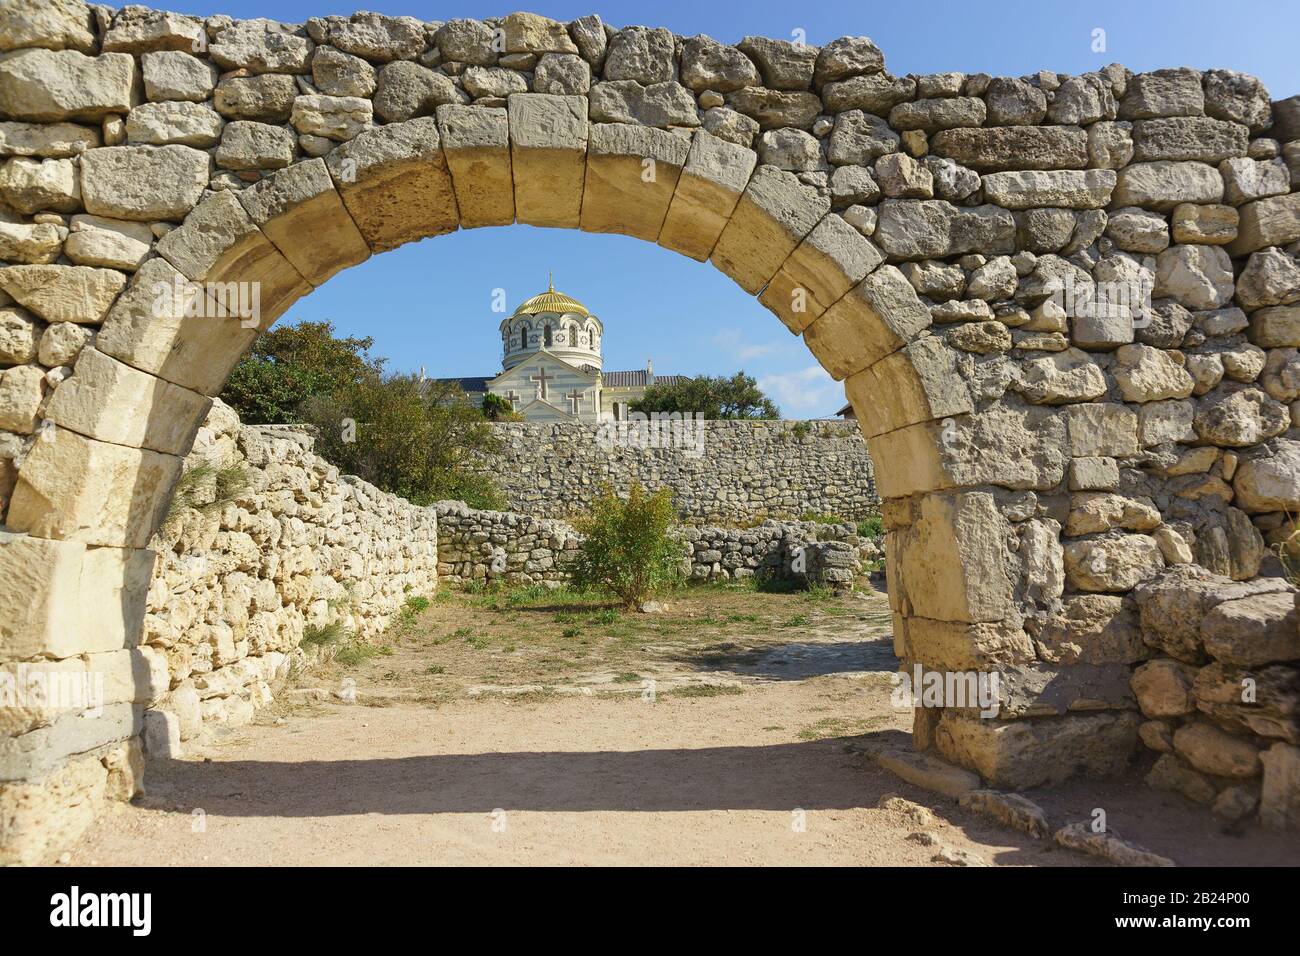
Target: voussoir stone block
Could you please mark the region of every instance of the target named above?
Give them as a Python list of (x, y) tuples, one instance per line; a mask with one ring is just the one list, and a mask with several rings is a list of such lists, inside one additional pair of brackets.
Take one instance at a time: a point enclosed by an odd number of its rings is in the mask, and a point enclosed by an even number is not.
[(973, 407), (969, 391), (958, 374), (956, 365), (957, 353), (936, 336), (928, 336), (915, 341), (848, 378), (846, 382), (846, 394), (850, 402), (864, 413), (859, 418), (865, 435), (871, 437), (913, 424), (971, 412)]
[(127, 364), (204, 395), (215, 395), (220, 391), (231, 369), (259, 334), (259, 327), (236, 313), (221, 310), (217, 301), (208, 298), (203, 287), (191, 282), (161, 256), (145, 261), (128, 287), (115, 302), (97, 336), (95, 347)]
[(165, 515), (171, 490), (183, 464), (180, 457), (94, 440), (62, 427), (46, 431), (33, 445), (20, 470), (6, 520), (8, 528), (35, 536), (78, 541), (88, 544), (125, 548), (143, 548)]
[(370, 248), (343, 203), (323, 160), (311, 159), (284, 169), (235, 194), (252, 221), (311, 285), (318, 286), (343, 269), (361, 262), (370, 257)]
[(741, 198), (756, 165), (757, 157), (752, 150), (721, 139), (704, 130), (697, 130), (693, 133), (689, 151), (657, 240), (658, 244), (699, 261), (707, 260)]
[(620, 233), (651, 241), (657, 240), (690, 149), (690, 139), (672, 132), (623, 124), (590, 124), (587, 163), (579, 227), (586, 231)]
[(508, 113), (506, 109), (447, 104), (437, 107), (436, 113), (443, 149), (454, 187), (462, 228), (511, 224), (515, 216), (514, 188), (510, 148)]
[(818, 223), (788, 258), (760, 296), (760, 300), (794, 333), (800, 333), (884, 260), (874, 245), (838, 215), (830, 213)]
[(310, 285), (253, 222), (234, 193), (223, 191), (211, 195), (195, 208), (183, 225), (167, 234), (157, 245), (157, 251), (190, 280), (203, 284), (210, 294), (237, 296), (240, 302), (253, 305), (243, 319), (264, 330), (298, 298), (310, 291)]
[(459, 220), (456, 200), (435, 117), (423, 117), (364, 131), (349, 142), (332, 151), (325, 160), (346, 208), (374, 252), (386, 251), (411, 241), (456, 230)]
[(508, 115), (517, 222), (535, 225), (576, 229), (580, 223), (589, 132), (587, 99), (583, 97), (533, 93), (515, 93), (508, 98)]
[(148, 449), (170, 455), (182, 455), (188, 452), (194, 433), (205, 417), (212, 399), (129, 366), (93, 348), (83, 348), (76, 362), (73, 375), (59, 386), (48, 404), (46, 415), (53, 423), (88, 437), (121, 445)]
[(897, 268), (886, 265), (878, 268), (832, 305), (804, 330), (804, 339), (809, 348), (834, 378), (843, 379), (896, 351), (932, 322), (931, 313), (920, 300), (914, 288)]
[(821, 195), (813, 188), (801, 183), (795, 175), (769, 166), (759, 166), (755, 172), (713, 250), (710, 261), (751, 294), (757, 294), (778, 270), (787, 257), (830, 209), (829, 198)]

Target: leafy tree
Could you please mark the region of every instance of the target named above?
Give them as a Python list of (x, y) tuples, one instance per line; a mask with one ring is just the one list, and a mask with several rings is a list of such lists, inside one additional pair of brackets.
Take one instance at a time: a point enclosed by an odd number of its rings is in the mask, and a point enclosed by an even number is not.
[(590, 514), (576, 521), (575, 526), (585, 537), (572, 568), (575, 584), (581, 588), (600, 588), (613, 593), (627, 609), (637, 609), (655, 594), (678, 582), (683, 554), (682, 545), (668, 532), (675, 515), (670, 493), (666, 488), (649, 495), (639, 483), (633, 482), (626, 499), (620, 498), (607, 484), (593, 503)]
[(381, 373), (385, 360), (368, 355), (374, 341), (369, 337), (336, 337), (331, 322), (306, 322), (278, 327), (263, 334), (233, 371), (220, 397), (248, 424), (287, 424), (302, 421), (299, 408), (309, 397), (329, 394)]
[(475, 508), (501, 508), (504, 500), (493, 483), (467, 464), (477, 453), (493, 451), (497, 443), (483, 415), (454, 383), (435, 383), (404, 374), (384, 375), (371, 373), (327, 395), (310, 396), (300, 407), (301, 419), (318, 427), (317, 452), (341, 469), (421, 506), (443, 499), (463, 500)]
[(513, 404), (508, 400), (496, 394), (488, 392), (484, 395), (481, 406), (484, 416), (491, 421), (522, 421), (523, 417), (515, 410)]
[(779, 419), (779, 411), (776, 405), (761, 392), (754, 377), (745, 374), (742, 370), (729, 378), (718, 376), (701, 376), (669, 384), (649, 386), (640, 401), (631, 404), (631, 410), (648, 413), (658, 412), (702, 413), (706, 419)]

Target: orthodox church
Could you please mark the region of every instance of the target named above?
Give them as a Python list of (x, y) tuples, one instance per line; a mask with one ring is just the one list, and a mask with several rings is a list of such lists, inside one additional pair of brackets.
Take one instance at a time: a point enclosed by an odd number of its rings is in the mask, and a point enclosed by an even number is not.
[(686, 380), (687, 376), (655, 376), (651, 360), (644, 369), (628, 371), (604, 371), (602, 354), (603, 322), (578, 301), (554, 289), (553, 280), (546, 291), (525, 300), (499, 327), (502, 340), (502, 371), (493, 377), (472, 377), (453, 379), (475, 405), (489, 392), (505, 398), (526, 421), (599, 421), (627, 419), (629, 405), (640, 399), (651, 384), (671, 384)]

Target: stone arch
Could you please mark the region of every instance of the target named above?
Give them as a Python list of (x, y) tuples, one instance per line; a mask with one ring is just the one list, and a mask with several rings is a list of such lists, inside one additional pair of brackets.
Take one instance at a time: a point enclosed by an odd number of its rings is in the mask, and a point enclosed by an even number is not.
[[(504, 18), (506, 41), (537, 63), (523, 90), (470, 103), (461, 75), (435, 66), (483, 39), (467, 20), (427, 30), (415, 20), (366, 14), (315, 21), (270, 40), (267, 26), (214, 26), (221, 67), (252, 63), (254, 76), (312, 75), (311, 48), (332, 45), (392, 73), (374, 99), (310, 93), (294, 97), (288, 162), (255, 170), (256, 183), (211, 174), (209, 153), (181, 145), (56, 145), (74, 132), (44, 124), (137, 114), (141, 54), (171, 50), (202, 22), (131, 7), (82, 53), (49, 39), (0, 61), (0, 111), (69, 153), (86, 211), (127, 221), (162, 223), (132, 272), (46, 259), (39, 222), (20, 222), (0, 288), (43, 320), (103, 324), (35, 412), (0, 531), (0, 664), (130, 652), (138, 638), (153, 557), (147, 549), (199, 423), (238, 357), (298, 298), (368, 256), (457, 229), (514, 223), (631, 235), (714, 265), (769, 308), (846, 390), (874, 459), (888, 537), (888, 574), (898, 656), (907, 664), (938, 670), (995, 670), (1005, 675), (999, 720), (981, 720), (968, 708), (917, 712), (916, 742), (1002, 786), (1025, 786), (1122, 766), (1137, 735), (1128, 671), (1140, 656), (1124, 594), (1166, 565), (1193, 557), (1179, 532), (1180, 452), (1230, 444), (1270, 477), (1241, 493), (1255, 515), (1281, 512), (1300, 496), (1288, 446), (1265, 445), (1291, 427), (1277, 393), (1297, 339), (1292, 304), (1271, 277), (1294, 269), (1300, 215), (1283, 160), (1247, 158), (1248, 140), (1271, 127), (1276, 154), (1300, 137), (1295, 98), (1274, 106), (1251, 77), (1179, 70), (1134, 77), (1119, 67), (1078, 79), (891, 78), (870, 39), (845, 37), (819, 49), (768, 41), (738, 49), (701, 38), (666, 45), (641, 26), (609, 34), (588, 17), (567, 26), (527, 13)], [(1080, 287), (1145, 270), (1208, 338), (1246, 329), (1276, 367), (1269, 395), (1239, 379), (1198, 406), (1179, 406), (1202, 384), (1154, 333), (1135, 334), (1134, 315), (1068, 314), (1052, 305), (1065, 277), (1081, 273)], [(39, 787), (73, 758), (137, 735), (141, 715), (128, 701), (69, 745), (42, 726), (8, 737), (5, 787)], [(1241, 220), (1226, 250), (1196, 238), (1216, 229), (1227, 177)], [(219, 300), (257, 289), (257, 315), (220, 314)], [(1163, 233), (1167, 248), (1150, 268), (1126, 252)], [(408, 103), (398, 77), (404, 69), (433, 91)], [(1143, 473), (1119, 496), (1118, 461)], [(1258, 420), (1251, 436), (1228, 434), (1248, 412)], [(232, 120), (215, 153), (239, 151)], [(1157, 332), (1183, 321), (1172, 307), (1157, 316)], [(1230, 255), (1248, 264), (1234, 291)], [(1106, 209), (1124, 224), (1105, 239)], [(1163, 214), (1186, 207), (1175, 219), (1172, 247)]]

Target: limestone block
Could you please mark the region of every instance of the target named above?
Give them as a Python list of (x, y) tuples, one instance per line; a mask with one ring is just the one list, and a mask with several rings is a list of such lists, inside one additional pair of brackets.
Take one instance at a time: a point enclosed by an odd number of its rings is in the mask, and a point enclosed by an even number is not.
[(40, 536), (114, 547), (143, 548), (166, 512), (172, 488), (180, 470), (181, 458), (97, 441), (57, 427), (35, 442), (20, 471), (6, 520), (9, 528)]
[(42, 123), (0, 122), (0, 156), (27, 156), (45, 158), (67, 158), (101, 145), (101, 136), (99, 130), (74, 123)]
[(1206, 614), (1200, 630), (1206, 652), (1214, 659), (1233, 666), (1252, 667), (1282, 661), (1300, 660), (1300, 628), (1298, 628), (1294, 594), (1284, 591), (1250, 596), (1222, 602)]
[(1214, 167), (1196, 162), (1157, 161), (1146, 163), (1136, 163), (1120, 170), (1112, 201), (1119, 206), (1134, 206), (1164, 212), (1170, 211), (1181, 203), (1222, 203), (1224, 194), (1223, 178)]
[(44, 370), (34, 365), (21, 365), (0, 371), (0, 428), (20, 434), (32, 434), (39, 425), (39, 411), (44, 395)]
[(971, 412), (973, 408), (969, 392), (956, 370), (956, 353), (944, 345), (941, 339), (932, 336), (915, 341), (848, 378), (846, 382), (846, 394), (850, 402), (868, 413), (858, 418), (865, 435), (872, 437), (912, 424)]
[(0, 197), (19, 212), (29, 215), (45, 210), (56, 212), (72, 212), (80, 206), (81, 197), (76, 166), (71, 159), (52, 159), (40, 160), (24, 157), (16, 157), (0, 165)]
[(1067, 542), (1065, 546), (1065, 564), (1068, 583), (1076, 590), (1091, 592), (1126, 592), (1164, 568), (1163, 556), (1155, 539), (1143, 534), (1122, 534)]
[(126, 114), (140, 99), (139, 71), (133, 58), (122, 53), (109, 53), (93, 57), (71, 50), (22, 49), (0, 55), (0, 113), (10, 120), (41, 122), (76, 120), (97, 121), (111, 114)]
[(47, 322), (75, 322), (80, 324), (97, 325), (102, 322), (109, 308), (125, 285), (126, 277), (119, 271), (82, 266), (48, 265), (0, 266), (0, 287), (19, 304)]
[(982, 173), (1014, 170), (1065, 169), (1084, 169), (1089, 165), (1088, 138), (1082, 128), (1067, 126), (1007, 126), (1009, 127), (945, 129), (933, 134), (930, 144), (932, 152)]
[(838, 215), (830, 214), (822, 219), (794, 250), (760, 296), (760, 301), (778, 316), (791, 332), (800, 333), (880, 264), (884, 259), (874, 245)]
[(511, 224), (515, 216), (514, 188), (510, 150), (508, 114), (505, 109), (446, 104), (436, 108), (437, 120), (447, 164), (452, 177), (462, 228)]
[(279, 171), (237, 194), (239, 201), (253, 222), (305, 279), (318, 287), (336, 273), (369, 258), (370, 248), (343, 204), (323, 160), (314, 158)]
[(185, 102), (144, 103), (131, 111), (126, 120), (127, 143), (133, 145), (145, 144), (160, 146), (170, 144), (179, 144), (204, 149), (215, 145), (221, 137), (224, 120), (210, 105)]
[(65, 847), (73, 844), (93, 821), (103, 804), (109, 775), (97, 755), (77, 758), (39, 778), (0, 784), (0, 814), (6, 822), (5, 840), (0, 845), (0, 862), (28, 865), (46, 863)]
[(16, 264), (49, 264), (56, 260), (63, 248), (63, 241), (59, 227), (51, 223), (19, 224), (0, 222), (0, 259)]
[(84, 214), (72, 216), (70, 231), (63, 248), (69, 259), (80, 265), (104, 267), (134, 272), (150, 252), (154, 238), (147, 224)]
[(195, 431), (206, 415), (211, 401), (206, 397), (130, 367), (92, 348), (85, 348), (80, 353), (72, 376), (59, 387), (48, 404), (46, 416), (56, 424), (98, 440), (182, 456), (188, 451)]
[(369, 99), (358, 97), (337, 97), (321, 95), (301, 95), (295, 98), (289, 120), (298, 134), (318, 136), (337, 141), (348, 141), (373, 124), (373, 104)]
[(145, 262), (126, 291), (115, 302), (98, 334), (96, 348), (134, 367), (205, 395), (215, 395), (221, 389), (230, 370), (260, 333), (258, 326), (233, 313), (225, 312), (205, 296), (202, 288), (191, 284), (164, 258), (156, 257)]
[(1059, 207), (1079, 209), (1101, 209), (1108, 204), (1117, 179), (1115, 171), (1103, 169), (1085, 170), (1061, 170), (988, 173), (982, 179), (986, 199), (991, 203), (1010, 209), (1027, 209), (1039, 207)]
[(182, 226), (170, 232), (158, 242), (157, 251), (189, 279), (203, 284), (210, 294), (236, 295), (245, 302), (244, 288), (256, 293), (256, 299), (249, 299), (256, 307), (243, 319), (264, 331), (300, 297), (310, 291), (310, 285), (254, 224), (233, 192), (224, 191), (213, 194), (196, 207)]
[(1138, 454), (1138, 417), (1134, 411), (1121, 405), (1106, 403), (1085, 403), (1067, 406), (1071, 454), (1076, 457), (1130, 457)]
[(804, 341), (834, 378), (843, 379), (893, 353), (931, 323), (931, 314), (921, 302), (912, 286), (897, 268), (882, 265), (832, 305), (804, 331)]
[(1287, 195), (1276, 196), (1246, 203), (1239, 208), (1240, 217), (1237, 238), (1226, 247), (1231, 256), (1242, 256), (1270, 245), (1281, 246), (1300, 240), (1300, 193), (1294, 192)]
[(793, 174), (763, 165), (755, 171), (713, 251), (711, 261), (750, 294), (757, 294), (778, 270), (789, 255), (829, 210), (829, 199), (799, 181)]
[(81, 156), (83, 200), (87, 212), (105, 217), (143, 221), (167, 220), (180, 221), (193, 208), (209, 182), (212, 160), (208, 154), (184, 145), (159, 146), (122, 146), (88, 150)]
[(416, 59), (425, 48), (426, 36), (425, 25), (413, 17), (406, 16), (392, 17), (370, 12), (357, 12), (346, 19), (340, 18), (329, 23), (328, 43), (346, 52), (377, 62), (386, 62), (396, 59)]
[(1283, 511), (1294, 513), (1300, 512), (1300, 442), (1286, 439), (1278, 439), (1271, 453), (1263, 452), (1244, 459), (1239, 465), (1233, 479), (1236, 506), (1249, 513)]
[(459, 221), (455, 193), (442, 149), (436, 118), (424, 117), (368, 130), (331, 152), (325, 161), (349, 213), (374, 252), (386, 251), (410, 241), (454, 231)]
[(579, 226), (585, 231), (622, 233), (651, 241), (657, 240), (690, 149), (690, 139), (670, 132), (625, 124), (590, 124), (587, 163)]
[(1081, 714), (1010, 721), (970, 719), (944, 713), (935, 732), (935, 745), (940, 756), (978, 772), (991, 787), (1016, 790), (1063, 782), (1074, 775), (1111, 776), (1121, 773), (1137, 743), (1137, 726), (1142, 720), (1133, 712)]
[(149, 101), (178, 101), (201, 102), (212, 97), (218, 78), (218, 69), (210, 63), (185, 51), (169, 50), (144, 53), (141, 58), (145, 95)]
[(872, 239), (893, 260), (942, 258), (966, 253), (997, 254), (1015, 252), (1016, 223), (1011, 213), (996, 206), (958, 207), (941, 200), (888, 200), (880, 205), (878, 223)]
[(58, 659), (133, 646), (137, 641), (155, 554), (145, 549), (95, 548), (76, 541), (64, 541), (0, 531), (0, 660), (28, 660), (40, 657)]
[(1300, 747), (1279, 742), (1259, 756), (1263, 767), (1263, 782), (1261, 791), (1259, 816), (1261, 824), (1267, 828), (1295, 830), (1300, 829)]
[(1300, 347), (1300, 306), (1280, 306), (1260, 309), (1250, 315), (1250, 338), (1253, 343), (1264, 348), (1277, 348)]
[(515, 93), (508, 98), (508, 115), (517, 222), (535, 225), (577, 229), (580, 222), (588, 140), (587, 101), (584, 97), (529, 93)]
[(719, 138), (704, 130), (696, 130), (658, 238), (658, 244), (703, 262), (711, 253), (745, 190), (756, 164), (756, 155), (750, 150)]

